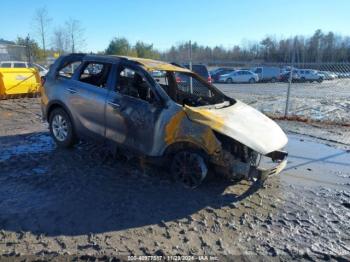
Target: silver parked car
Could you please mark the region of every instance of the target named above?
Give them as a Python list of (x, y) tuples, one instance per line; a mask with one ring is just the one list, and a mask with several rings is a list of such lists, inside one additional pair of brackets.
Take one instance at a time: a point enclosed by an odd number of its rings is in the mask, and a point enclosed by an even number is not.
[(298, 72), (297, 72), (300, 77), (300, 81), (303, 82), (312, 82), (316, 81), (320, 83), (324, 80), (324, 75), (320, 74), (317, 70), (307, 69), (299, 69)]
[(320, 74), (324, 76), (324, 80), (333, 80), (337, 78), (338, 78), (337, 74), (334, 73), (329, 71), (319, 71), (319, 75)]
[(219, 82), (232, 83), (255, 83), (259, 81), (259, 79), (258, 75), (248, 70), (236, 70), (228, 74), (222, 75), (219, 78)]
[[(105, 142), (113, 148), (125, 148), (131, 152), (168, 167), (171, 175), (178, 181), (191, 188), (198, 186), (206, 176), (209, 169), (234, 179), (264, 180), (268, 177), (279, 173), (286, 165), (287, 152), (282, 151), (288, 140), (281, 128), (272, 120), (260, 112), (238, 100), (228, 97), (204, 79), (186, 68), (155, 60), (127, 57), (72, 54), (57, 59), (46, 76), (41, 97), (43, 118), (48, 121), (51, 134), (58, 147), (70, 147), (81, 137)], [(271, 161), (272, 166), (260, 167), (260, 158)], [(151, 76), (153, 71), (162, 71), (157, 76), (165, 78), (157, 81)]]

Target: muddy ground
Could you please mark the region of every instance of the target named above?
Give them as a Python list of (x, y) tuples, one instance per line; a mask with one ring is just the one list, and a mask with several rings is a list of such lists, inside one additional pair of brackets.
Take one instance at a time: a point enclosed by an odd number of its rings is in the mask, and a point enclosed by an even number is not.
[(77, 256), (83, 259), (106, 256), (125, 255), (209, 255), (223, 256), (229, 260), (243, 255), (245, 260), (251, 261), (272, 259), (282, 260), (299, 259), (308, 260), (329, 259), (338, 260), (350, 258), (350, 157), (349, 128), (280, 121), (279, 123), (288, 133), (290, 141), (288, 148), (290, 154), (288, 167), (280, 176), (270, 179), (262, 189), (243, 181), (235, 184), (220, 178), (211, 179), (195, 190), (188, 190), (170, 180), (166, 171), (148, 167), (142, 170), (137, 159), (111, 158), (103, 146), (82, 142), (72, 150), (58, 150), (48, 134), (46, 124), (41, 122), (38, 99), (0, 100), (0, 256), (20, 258), (30, 255), (42, 257)]

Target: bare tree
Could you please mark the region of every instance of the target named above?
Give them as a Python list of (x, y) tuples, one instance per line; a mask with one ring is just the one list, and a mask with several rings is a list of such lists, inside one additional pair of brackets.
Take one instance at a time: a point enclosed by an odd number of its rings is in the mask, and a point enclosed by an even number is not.
[(64, 28), (60, 27), (59, 27), (54, 30), (52, 38), (52, 46), (54, 50), (60, 52), (58, 53), (62, 54), (68, 51), (70, 46), (69, 37), (68, 33)]
[(70, 18), (66, 23), (67, 31), (69, 38), (70, 49), (72, 53), (73, 53), (82, 48), (85, 42), (84, 37), (84, 30), (81, 25), (80, 21)]
[(48, 30), (48, 28), (52, 20), (49, 16), (48, 13), (47, 9), (44, 7), (36, 10), (35, 13), (34, 20), (37, 34), (39, 35), (41, 41), (44, 54), (45, 56), (46, 50), (46, 42)]

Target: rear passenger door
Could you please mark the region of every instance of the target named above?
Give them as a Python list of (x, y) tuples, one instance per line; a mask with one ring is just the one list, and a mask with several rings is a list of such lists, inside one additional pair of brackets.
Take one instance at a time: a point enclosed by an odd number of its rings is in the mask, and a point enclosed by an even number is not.
[(113, 90), (111, 90), (106, 104), (106, 137), (111, 140), (132, 150), (147, 155), (151, 155), (155, 141), (155, 132), (156, 123), (163, 108), (160, 106), (159, 99), (154, 91), (154, 88), (147, 77), (147, 73), (138, 66), (125, 64), (121, 63), (116, 73), (116, 84)]
[(96, 137), (96, 133), (102, 139), (105, 135), (105, 105), (109, 90), (112, 80), (112, 76), (111, 72), (113, 65), (109, 63), (88, 61), (82, 63), (77, 71), (74, 75), (70, 85), (66, 87), (65, 91), (67, 96), (68, 105), (76, 121), (75, 121), (80, 133), (90, 136)]

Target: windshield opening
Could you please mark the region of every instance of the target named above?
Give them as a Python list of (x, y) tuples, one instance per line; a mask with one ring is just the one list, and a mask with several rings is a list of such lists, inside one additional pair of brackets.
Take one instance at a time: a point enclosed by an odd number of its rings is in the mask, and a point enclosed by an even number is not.
[(228, 106), (232, 105), (235, 101), (233, 99), (229, 98), (213, 86), (209, 85), (206, 81), (195, 74), (187, 72), (161, 71), (152, 71), (151, 74), (155, 81), (162, 87), (172, 100), (181, 105), (186, 105), (195, 107), (202, 106), (216, 105), (221, 104), (224, 106)]

